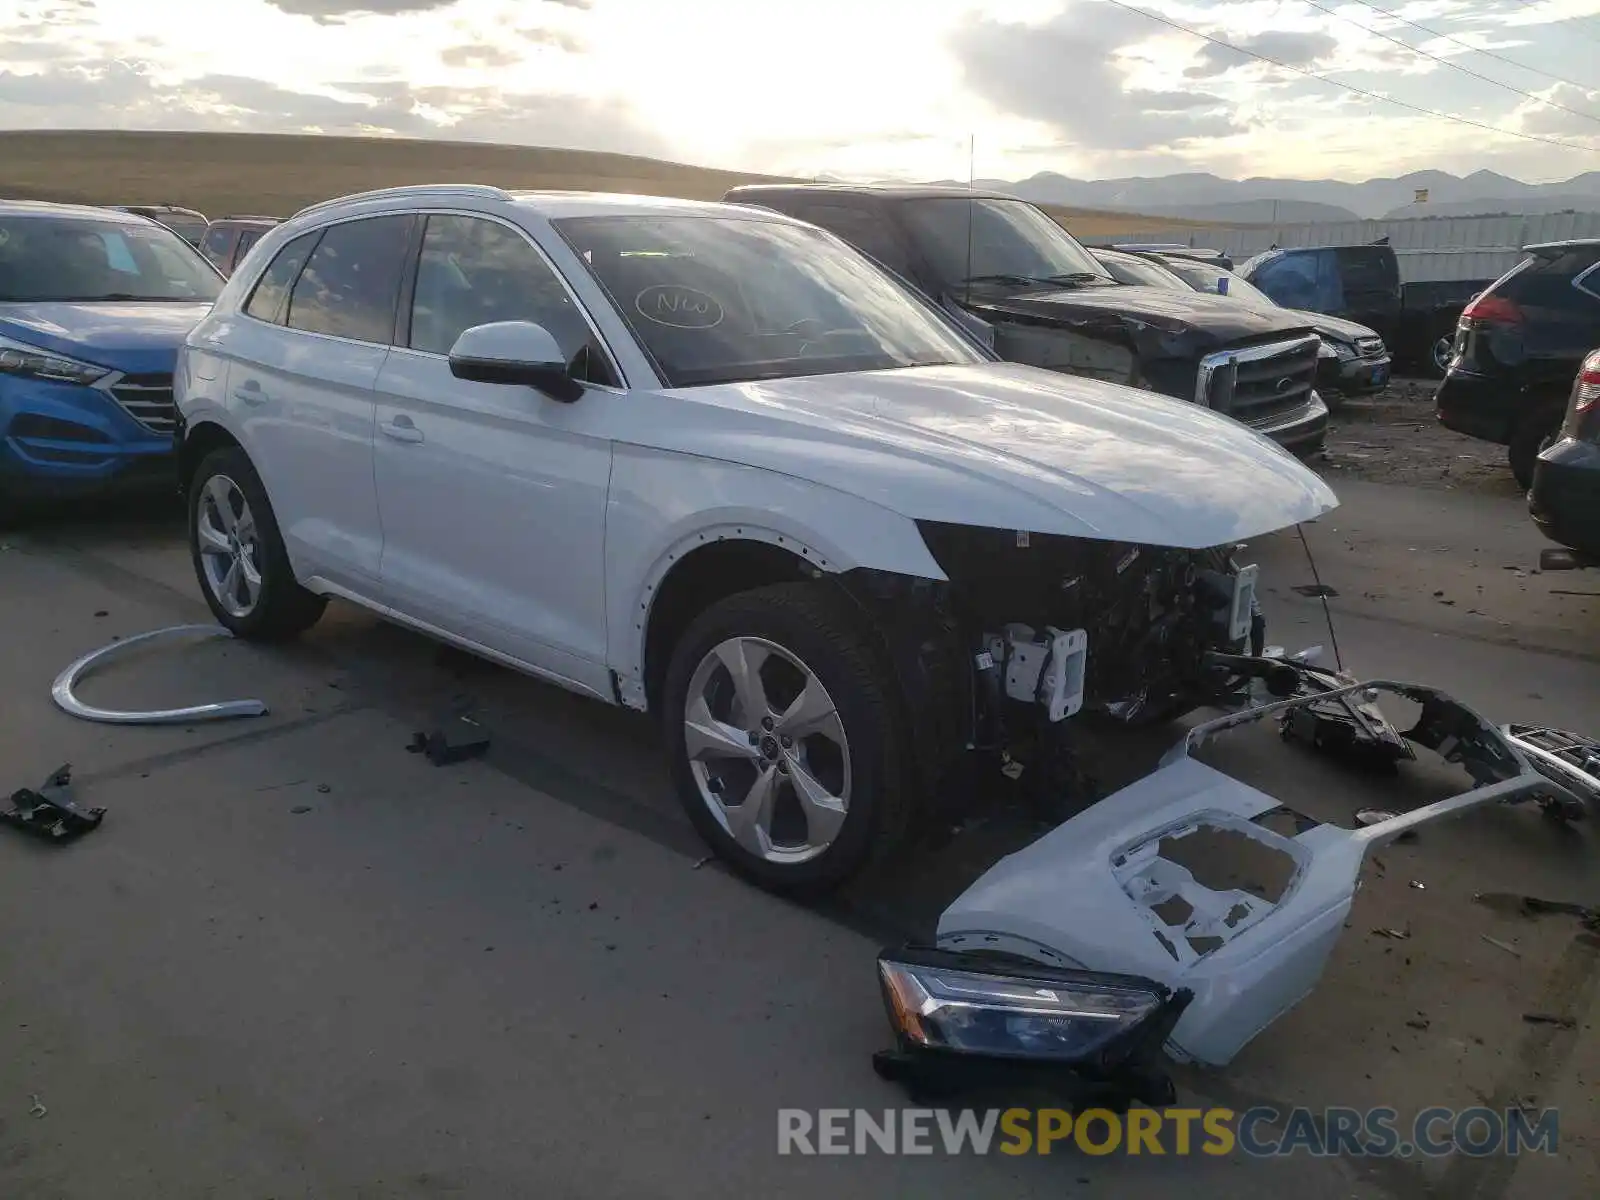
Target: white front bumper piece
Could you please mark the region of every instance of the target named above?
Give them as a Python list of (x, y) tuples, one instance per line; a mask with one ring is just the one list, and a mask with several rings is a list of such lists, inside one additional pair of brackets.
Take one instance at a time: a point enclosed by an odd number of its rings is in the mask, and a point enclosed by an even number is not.
[[(1251, 709), (1196, 726), (1153, 773), (1107, 798), (991, 868), (946, 909), (939, 920), (937, 946), (946, 952), (1014, 956), (1055, 967), (1137, 977), (1194, 995), (1166, 1040), (1167, 1053), (1175, 1059), (1221, 1066), (1316, 986), (1349, 913), (1367, 851), (1421, 825), (1484, 805), (1557, 787), (1490, 723), (1441, 692), (1415, 685), (1375, 681)], [(1477, 787), (1374, 825), (1352, 830), (1321, 823), (1291, 811), (1266, 794), (1189, 757), (1192, 749), (1223, 730), (1354, 692), (1364, 701), (1385, 690), (1422, 704), (1422, 716), (1405, 737), (1468, 769)]]

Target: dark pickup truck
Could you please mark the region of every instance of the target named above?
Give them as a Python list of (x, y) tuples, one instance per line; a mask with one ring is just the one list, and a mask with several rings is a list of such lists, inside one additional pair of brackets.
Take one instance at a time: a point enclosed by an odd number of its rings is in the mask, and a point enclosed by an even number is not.
[(1273, 249), (1254, 256), (1237, 269), (1238, 274), (1283, 307), (1317, 312), (1359, 323), (1379, 333), (1396, 361), (1441, 378), (1448, 368), (1459, 317), (1467, 304), (1493, 280), (1460, 280), (1401, 283), (1398, 256), (1386, 242), (1363, 245)]
[(1327, 409), (1315, 390), (1320, 341), (1304, 321), (1272, 310), (1258, 311), (1219, 297), (1118, 283), (1069, 233), (1040, 209), (1015, 197), (954, 187), (838, 185), (747, 185), (730, 190), (723, 200), (777, 211), (826, 228), (929, 296), (986, 341), (1005, 359), (1150, 390), (1226, 413), (1301, 455), (1320, 449), (1326, 435)]

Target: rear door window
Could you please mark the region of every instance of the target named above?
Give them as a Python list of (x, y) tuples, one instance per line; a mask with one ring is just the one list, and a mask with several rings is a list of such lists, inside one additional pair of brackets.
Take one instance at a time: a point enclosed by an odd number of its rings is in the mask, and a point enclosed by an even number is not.
[(393, 338), (398, 294), (414, 220), (409, 214), (358, 219), (328, 226), (291, 291), (286, 322), (289, 327), (315, 333), (369, 343), (388, 344)]
[(298, 237), (287, 243), (278, 253), (260, 279), (244, 308), (246, 314), (260, 320), (282, 325), (288, 297), (321, 233), (320, 229)]
[(1343, 247), (1335, 251), (1345, 292), (1349, 294), (1362, 293), (1384, 294), (1396, 291), (1399, 286), (1398, 264), (1393, 251), (1387, 247)]

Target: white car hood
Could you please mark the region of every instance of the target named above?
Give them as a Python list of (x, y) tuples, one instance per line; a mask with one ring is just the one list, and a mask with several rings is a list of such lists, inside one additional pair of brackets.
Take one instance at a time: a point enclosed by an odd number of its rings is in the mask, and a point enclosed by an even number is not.
[(1158, 394), (1016, 364), (995, 363), (813, 376), (682, 389), (665, 394), (678, 403), (670, 419), (649, 423), (655, 435), (640, 443), (716, 457), (798, 476), (867, 498), (910, 518), (1197, 549), (1238, 541), (1317, 517), (1338, 505), (1331, 488), (1288, 452), (1233, 419)]

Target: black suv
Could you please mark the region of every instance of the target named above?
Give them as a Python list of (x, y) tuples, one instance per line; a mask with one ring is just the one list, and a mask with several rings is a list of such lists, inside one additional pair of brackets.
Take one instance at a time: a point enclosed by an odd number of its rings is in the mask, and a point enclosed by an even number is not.
[(724, 201), (771, 209), (818, 225), (840, 237), (939, 303), (1005, 359), (1142, 388), (1214, 408), (1302, 454), (1320, 449), (1326, 436), (1327, 408), (1315, 391), (1320, 342), (1304, 319), (1272, 310), (1255, 310), (1220, 297), (1120, 284), (1046, 212), (1015, 197), (963, 188), (931, 186), (749, 185), (729, 190)]
[(1590, 349), (1600, 342), (1600, 238), (1530, 245), (1523, 250), (1529, 256), (1481, 293), (1461, 314), (1451, 366), (1434, 399), (1438, 418), (1449, 429), (1509, 447), (1509, 461), (1520, 487), (1531, 487), (1537, 455), (1559, 429), (1573, 380)]

